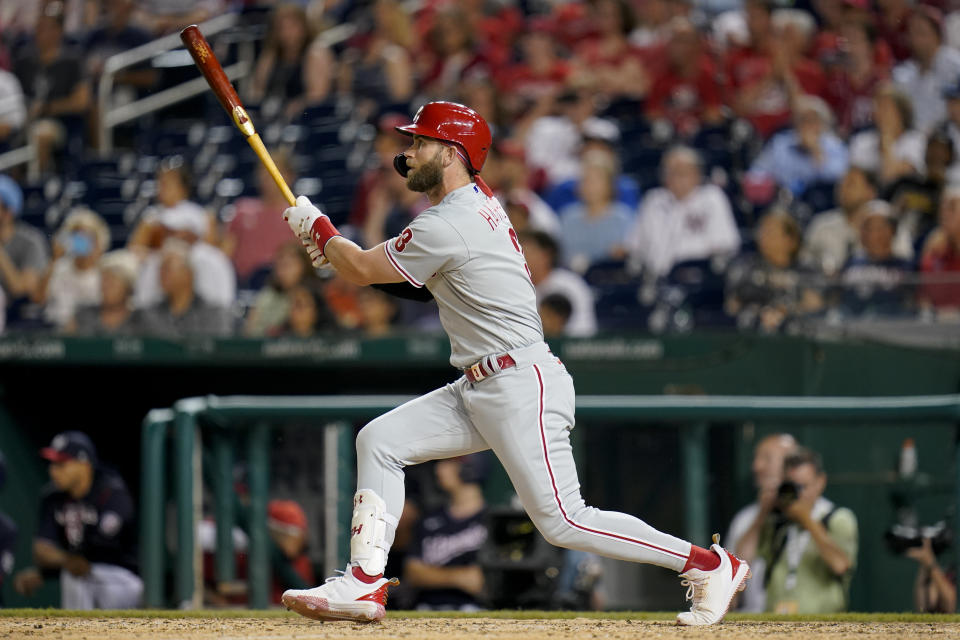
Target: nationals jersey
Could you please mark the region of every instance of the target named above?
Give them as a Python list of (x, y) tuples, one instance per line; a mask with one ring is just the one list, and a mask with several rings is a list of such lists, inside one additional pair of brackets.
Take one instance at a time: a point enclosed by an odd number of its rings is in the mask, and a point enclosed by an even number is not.
[(537, 307), (536, 294), (517, 235), (499, 201), (484, 195), (475, 184), (471, 183), (447, 194), (441, 202), (420, 213), (402, 233), (384, 244), (387, 257), (402, 276), (415, 287), (427, 286), (438, 304), (440, 320), (451, 342), (451, 364), (462, 370), (487, 355), (497, 355), (544, 340)]

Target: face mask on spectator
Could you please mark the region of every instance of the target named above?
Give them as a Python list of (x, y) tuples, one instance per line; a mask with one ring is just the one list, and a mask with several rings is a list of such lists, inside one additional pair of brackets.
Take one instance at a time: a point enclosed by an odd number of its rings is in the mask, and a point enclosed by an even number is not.
[(77, 257), (86, 257), (92, 254), (94, 249), (94, 245), (90, 236), (82, 232), (74, 232), (69, 236), (68, 243), (68, 249), (71, 254)]

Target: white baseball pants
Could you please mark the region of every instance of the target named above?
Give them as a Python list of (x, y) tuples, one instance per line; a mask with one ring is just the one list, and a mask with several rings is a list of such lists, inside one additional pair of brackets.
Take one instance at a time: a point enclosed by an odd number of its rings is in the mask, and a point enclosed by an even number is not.
[(61, 594), (61, 607), (65, 609), (80, 610), (103, 609), (132, 609), (140, 606), (144, 587), (141, 578), (126, 568), (111, 564), (93, 563), (89, 575), (78, 577), (62, 569), (60, 578)]
[(629, 561), (648, 563), (682, 572), (692, 544), (659, 531), (635, 517), (586, 506), (582, 498), (569, 436), (574, 424), (575, 393), (571, 376), (544, 343), (509, 353), (518, 365), (473, 384), (464, 377), (399, 407), (368, 423), (357, 436), (358, 489), (371, 489), (384, 499), (388, 513), (399, 519), (404, 503), (404, 466), (492, 449), (508, 474), (528, 515), (546, 540), (555, 545)]

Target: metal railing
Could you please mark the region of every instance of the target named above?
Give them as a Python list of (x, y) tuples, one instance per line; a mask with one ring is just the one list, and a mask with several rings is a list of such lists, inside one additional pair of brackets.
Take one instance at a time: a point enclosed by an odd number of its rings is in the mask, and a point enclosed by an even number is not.
[[(115, 107), (110, 104), (116, 76), (122, 71), (182, 46), (179, 35), (174, 33), (110, 57), (105, 61), (98, 88), (98, 142), (101, 155), (109, 154), (113, 148), (113, 129), (119, 125), (191, 98), (209, 89), (207, 83), (201, 76), (129, 103)], [(224, 67), (224, 71), (230, 80), (247, 76), (253, 65), (254, 50), (251, 43), (240, 47), (240, 61)], [(204, 35), (210, 37), (236, 26), (240, 19), (237, 13), (227, 13), (202, 23), (199, 26)], [(188, 53), (184, 51), (185, 63), (192, 64)]]
[[(394, 395), (359, 395), (355, 396), (272, 397), (247, 396), (189, 398), (178, 402), (172, 410), (156, 410), (147, 415), (143, 427), (143, 475), (141, 548), (146, 607), (163, 607), (164, 562), (163, 511), (166, 461), (165, 439), (172, 430), (177, 524), (177, 555), (174, 568), (175, 599), (181, 606), (200, 607), (202, 594), (201, 557), (197, 543), (202, 473), (199, 432), (202, 424), (216, 425), (217, 429), (244, 429), (247, 433), (251, 501), (249, 565), (250, 605), (266, 608), (270, 573), (266, 524), (269, 430), (268, 422), (305, 418), (325, 427), (324, 461), (326, 517), (325, 563), (328, 571), (346, 560), (345, 532), (352, 503), (354, 458), (352, 430), (336, 420), (372, 418), (412, 398)], [(684, 536), (692, 541), (709, 539), (709, 424), (731, 424), (744, 421), (825, 422), (831, 421), (887, 423), (909, 420), (960, 424), (960, 394), (931, 396), (871, 397), (644, 396), (594, 395), (577, 397), (578, 418), (631, 419), (680, 427), (680, 455), (683, 484)], [(216, 564), (219, 581), (233, 576), (233, 550), (230, 532), (233, 526), (231, 475), (232, 455), (225, 438), (214, 438), (215, 484), (213, 488), (218, 537)], [(960, 440), (956, 448), (955, 503), (960, 514)]]

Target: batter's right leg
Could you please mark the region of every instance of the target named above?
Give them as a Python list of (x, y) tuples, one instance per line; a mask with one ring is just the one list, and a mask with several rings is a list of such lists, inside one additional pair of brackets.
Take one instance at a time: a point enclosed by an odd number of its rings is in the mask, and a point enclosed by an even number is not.
[(426, 461), (482, 451), (489, 447), (468, 419), (459, 398), (458, 386), (462, 381), (444, 387), (403, 405), (374, 420), (361, 430), (357, 438), (358, 491), (355, 495), (351, 532), (351, 561), (343, 575), (313, 589), (285, 591), (282, 600), (287, 607), (305, 616), (320, 620), (342, 619), (364, 621), (380, 620), (385, 614), (386, 591), (391, 582), (382, 576), (387, 556), (404, 503), (404, 467)]

